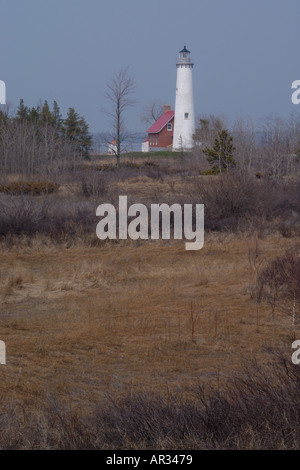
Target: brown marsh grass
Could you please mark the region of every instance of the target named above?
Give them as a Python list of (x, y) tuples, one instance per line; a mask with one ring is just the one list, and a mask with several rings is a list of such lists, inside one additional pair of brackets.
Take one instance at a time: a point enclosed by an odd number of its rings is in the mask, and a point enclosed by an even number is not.
[[(279, 311), (274, 317), (268, 304), (257, 304), (252, 297), (253, 279), (248, 258), (249, 240), (237, 235), (227, 234), (211, 234), (207, 238), (203, 249), (198, 252), (185, 251), (184, 242), (132, 242), (106, 243), (99, 247), (74, 248), (33, 246), (19, 251), (4, 251), (0, 254), (1, 338), (7, 346), (7, 365), (2, 368), (1, 394), (20, 399), (33, 406), (37, 397), (41, 398), (51, 390), (66, 400), (87, 408), (92, 401), (108, 393), (127, 394), (130, 390), (177, 391), (187, 396), (190, 388), (195, 382), (215, 382), (217, 370), (221, 381), (255, 358), (261, 363), (269, 361), (268, 349), (283, 345), (289, 352), (291, 345), (283, 342), (291, 332), (290, 318)], [(287, 240), (275, 235), (260, 240), (259, 256), (263, 265), (297, 241)]]
[[(237, 181), (233, 198), (230, 190), (231, 180), (223, 180), (229, 203), (219, 205), (220, 188), (208, 178), (157, 172), (136, 174), (127, 168), (120, 177), (111, 176), (105, 186), (96, 187), (105, 193), (93, 193), (94, 184), (84, 197), (80, 191), (80, 179), (61, 186), (58, 194), (26, 199), (26, 214), (23, 210), (23, 199), (2, 199), (6, 218), (1, 224), (0, 269), (0, 339), (6, 343), (7, 365), (1, 367), (0, 398), (0, 420), (5, 431), (0, 439), (0, 448), (180, 448), (234, 448), (297, 447), (298, 432), (287, 430), (288, 439), (281, 439), (281, 427), (271, 443), (266, 440), (272, 421), (266, 420), (262, 437), (257, 435), (258, 426), (253, 417), (258, 401), (251, 404), (248, 428), (242, 433), (244, 402), (238, 410), (232, 402), (237, 393), (260, 393), (260, 381), (244, 384), (221, 400), (219, 394), (229, 389), (227, 383), (236, 374), (243, 374), (250, 363), (269, 369), (277, 364), (273, 351), (279, 348), (289, 358), (292, 353), (292, 338), (300, 338), (299, 322), (291, 322), (292, 311), (277, 309), (269, 302), (257, 302), (257, 281), (271, 261), (300, 245), (299, 228), (284, 206), (285, 212), (279, 213), (280, 204), (270, 197), (265, 213), (256, 214), (254, 204), (249, 214), (248, 196), (234, 202), (243, 192), (243, 182)], [(200, 193), (209, 203), (212, 231), (206, 230), (203, 250), (186, 252), (184, 241), (120, 241), (100, 242), (95, 236), (94, 205), (103, 201), (117, 203), (118, 194), (127, 194), (130, 202), (196, 202)], [(149, 420), (166, 412), (165, 420), (155, 421), (158, 435), (140, 431), (139, 419)], [(218, 422), (226, 422), (227, 409), (233, 426), (239, 416), (240, 421), (235, 430), (224, 432), (218, 428)], [(265, 376), (264, 390), (280, 383), (281, 379)], [(216, 206), (225, 222), (218, 225), (214, 219)], [(202, 408), (193, 408), (197, 386)], [(290, 192), (291, 207), (297, 207), (296, 190)], [(248, 184), (249, 197), (260, 188)], [(280, 417), (288, 412), (279, 399)], [(228, 204), (236, 211), (231, 220), (228, 216)], [(204, 421), (206, 436), (198, 436)], [(283, 377), (289, 389), (290, 372)], [(182, 431), (185, 427), (186, 419), (193, 430)], [(202, 389), (209, 390), (209, 396), (202, 397)], [(270, 410), (278, 396), (270, 398)], [(207, 422), (202, 415), (204, 409), (208, 413)], [(108, 399), (113, 405), (101, 407)]]

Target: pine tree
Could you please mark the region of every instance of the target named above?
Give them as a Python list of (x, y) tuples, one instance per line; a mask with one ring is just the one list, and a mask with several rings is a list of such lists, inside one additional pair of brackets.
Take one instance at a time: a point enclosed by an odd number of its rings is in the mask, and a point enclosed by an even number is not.
[(29, 122), (34, 123), (39, 123), (40, 119), (40, 109), (41, 108), (37, 107), (38, 108), (32, 107), (29, 112), (28, 114), (28, 118), (27, 118)]
[(79, 113), (76, 113), (74, 108), (69, 108), (68, 112), (67, 117), (63, 122), (64, 128), (64, 134), (68, 139), (72, 141), (76, 141), (77, 140), (79, 135), (80, 135), (80, 127), (79, 122), (80, 118), (78, 114)]
[(40, 124), (45, 126), (52, 125), (53, 123), (53, 116), (50, 110), (47, 100), (45, 100), (40, 115)]
[(1, 109), (0, 112), (0, 144), (2, 139), (2, 134), (7, 127), (9, 122), (9, 117)]
[(223, 130), (218, 132), (218, 136), (215, 140), (213, 148), (209, 148), (207, 147), (203, 149), (203, 153), (207, 156), (207, 162), (211, 165), (213, 173), (218, 173), (227, 172), (229, 168), (233, 168), (236, 164), (233, 155), (235, 148), (232, 143), (233, 139), (229, 132), (227, 130)]
[(9, 117), (8, 116), (4, 111), (0, 110), (0, 128), (3, 124), (3, 126), (6, 126), (9, 120)]
[(60, 109), (56, 101), (54, 99), (53, 106), (52, 114), (53, 120), (53, 126), (54, 124), (55, 128), (60, 129), (62, 126), (63, 121), (62, 116), (60, 112)]
[(27, 120), (28, 120), (29, 110), (24, 104), (24, 100), (22, 99), (20, 99), (20, 100), (16, 115), (17, 119), (23, 122)]
[(80, 116), (76, 113), (74, 108), (69, 108), (67, 118), (63, 121), (64, 131), (64, 135), (70, 140), (76, 144), (77, 148), (82, 155), (86, 157), (89, 155), (89, 151), (91, 147), (92, 143), (92, 137), (89, 132), (88, 125), (83, 117)]
[(89, 152), (91, 148), (92, 144), (92, 137), (90, 133), (89, 132), (89, 127), (84, 117), (81, 117), (80, 122), (80, 135), (79, 140), (80, 150), (83, 156), (87, 157), (89, 156)]
[[(84, 117), (80, 116), (73, 107), (69, 109), (66, 119), (63, 120), (59, 107), (56, 101), (53, 102), (53, 108), (51, 111), (46, 99), (42, 105), (30, 108), (24, 105), (24, 99), (21, 99), (17, 111), (15, 119), (21, 122), (24, 126), (28, 125), (30, 126), (34, 125), (34, 134), (36, 142), (41, 142), (45, 148), (44, 152), (47, 159), (48, 154), (51, 150), (49, 142), (52, 144), (55, 139), (66, 139), (73, 144), (72, 148), (75, 150), (75, 154), (88, 157), (92, 144), (92, 136), (89, 131), (89, 127)], [(0, 115), (0, 125), (2, 120)]]

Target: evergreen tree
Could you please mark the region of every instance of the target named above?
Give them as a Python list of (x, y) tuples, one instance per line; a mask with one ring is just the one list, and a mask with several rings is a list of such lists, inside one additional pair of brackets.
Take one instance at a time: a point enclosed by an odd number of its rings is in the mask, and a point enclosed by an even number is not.
[(92, 144), (92, 136), (89, 132), (89, 127), (84, 117), (81, 117), (80, 122), (80, 134), (78, 142), (79, 142), (80, 148), (81, 153), (86, 157), (88, 157)]
[(40, 115), (40, 124), (45, 126), (52, 125), (53, 123), (53, 116), (50, 110), (47, 100), (45, 100)]
[(40, 108), (38, 107), (36, 108), (32, 107), (28, 113), (28, 115), (27, 120), (33, 123), (39, 123), (40, 119)]
[(5, 112), (1, 110), (0, 111), (0, 127), (2, 126), (6, 126), (9, 120), (9, 118)]
[[(2, 134), (7, 127), (9, 122), (9, 117), (1, 109), (0, 112), (0, 144), (2, 139)], [(0, 156), (1, 158), (1, 154)]]
[(69, 108), (67, 118), (63, 122), (64, 131), (64, 135), (70, 140), (75, 143), (78, 149), (82, 155), (86, 157), (89, 155), (89, 151), (92, 145), (92, 137), (89, 132), (88, 125), (83, 117), (80, 116), (76, 113), (74, 108)]
[[(45, 146), (44, 152), (47, 159), (50, 151), (50, 143), (53, 147), (54, 140), (59, 139), (66, 139), (73, 143), (72, 148), (75, 149), (75, 154), (88, 157), (92, 144), (92, 137), (89, 131), (89, 127), (84, 117), (80, 116), (73, 107), (69, 109), (66, 119), (63, 119), (58, 105), (55, 100), (51, 111), (46, 99), (40, 106), (30, 108), (24, 105), (24, 99), (21, 99), (14, 119), (21, 122), (24, 126), (33, 124), (34, 126), (30, 127), (35, 137), (35, 142), (40, 143)], [(4, 118), (3, 112), (0, 116), (0, 124), (3, 128), (3, 118)]]
[(63, 122), (64, 128), (64, 134), (68, 139), (72, 141), (76, 141), (77, 140), (79, 135), (80, 135), (80, 127), (79, 123), (80, 119), (78, 113), (76, 113), (74, 108), (69, 108), (68, 112), (67, 117)]
[(215, 140), (213, 148), (204, 147), (203, 152), (207, 157), (207, 161), (211, 165), (213, 173), (218, 173), (227, 172), (229, 168), (233, 168), (236, 164), (233, 155), (235, 148), (232, 143), (233, 139), (229, 132), (227, 130), (223, 130), (218, 132), (218, 136)]
[(23, 122), (27, 120), (28, 120), (29, 110), (24, 104), (24, 100), (22, 99), (20, 99), (20, 102), (17, 110), (16, 117), (19, 120)]
[(60, 129), (62, 126), (63, 121), (62, 116), (60, 112), (60, 109), (56, 101), (54, 101), (53, 104), (52, 116), (53, 120), (53, 125), (58, 129)]

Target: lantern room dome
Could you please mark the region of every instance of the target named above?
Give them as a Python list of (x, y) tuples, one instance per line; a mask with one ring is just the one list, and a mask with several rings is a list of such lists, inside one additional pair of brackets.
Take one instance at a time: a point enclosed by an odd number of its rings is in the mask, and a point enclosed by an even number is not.
[(190, 53), (189, 49), (188, 51), (185, 45), (184, 48), (180, 51), (180, 55), (182, 53)]

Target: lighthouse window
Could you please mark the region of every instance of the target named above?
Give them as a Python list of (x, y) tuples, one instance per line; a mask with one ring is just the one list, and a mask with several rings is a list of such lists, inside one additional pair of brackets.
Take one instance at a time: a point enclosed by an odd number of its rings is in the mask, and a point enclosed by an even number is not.
[(189, 117), (189, 113), (185, 113), (184, 116), (185, 119), (188, 119)]

